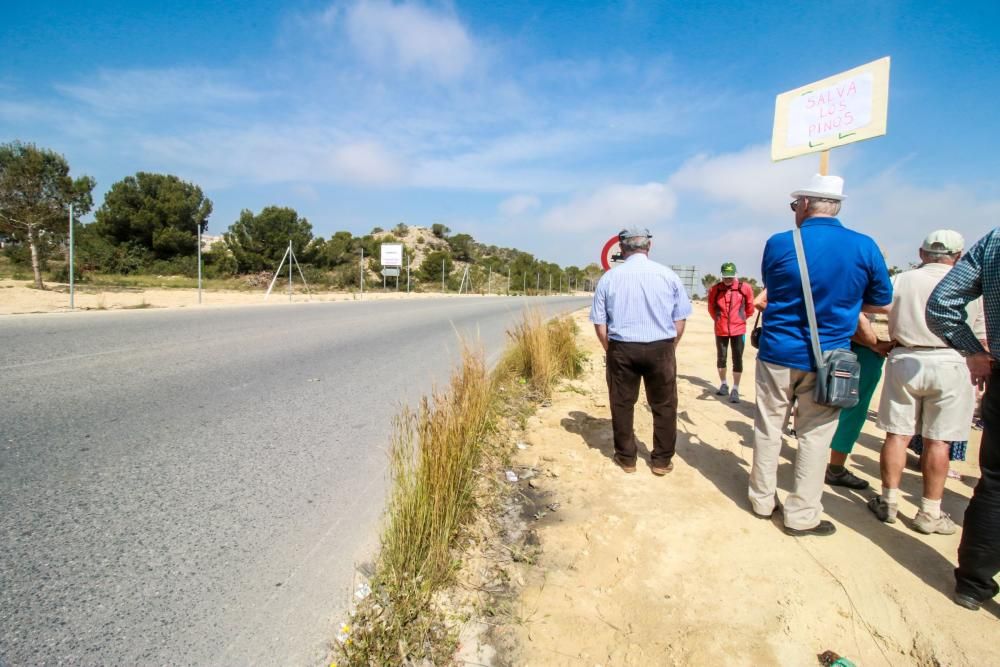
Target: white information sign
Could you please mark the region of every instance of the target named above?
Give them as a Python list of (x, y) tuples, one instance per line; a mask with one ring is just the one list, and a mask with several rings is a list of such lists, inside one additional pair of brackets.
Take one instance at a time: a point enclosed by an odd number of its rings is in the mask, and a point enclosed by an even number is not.
[(380, 247), (380, 260), (382, 266), (402, 267), (403, 263), (403, 245), (398, 243), (383, 243)]
[(886, 57), (881, 59), (777, 96), (772, 141), (772, 159), (776, 161), (814, 152), (826, 151), (838, 146), (886, 134), (890, 59)]

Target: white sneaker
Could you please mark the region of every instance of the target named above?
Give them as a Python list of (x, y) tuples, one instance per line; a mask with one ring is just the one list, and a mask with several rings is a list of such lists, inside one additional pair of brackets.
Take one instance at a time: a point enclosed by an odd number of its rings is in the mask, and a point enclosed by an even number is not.
[(919, 510), (914, 519), (914, 527), (917, 531), (928, 535), (933, 534), (951, 535), (957, 531), (957, 527), (948, 514), (943, 512), (935, 520), (930, 514)]

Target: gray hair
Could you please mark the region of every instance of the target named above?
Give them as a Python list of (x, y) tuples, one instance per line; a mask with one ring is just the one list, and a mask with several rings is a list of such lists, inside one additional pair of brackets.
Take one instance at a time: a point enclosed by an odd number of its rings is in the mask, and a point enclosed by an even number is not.
[(839, 214), (841, 207), (841, 202), (837, 200), (821, 198), (809, 198), (809, 204), (806, 213), (824, 215), (835, 216)]
[(944, 259), (955, 259), (963, 251), (949, 252), (945, 252), (929, 251), (921, 248), (921, 251), (926, 258), (928, 263), (939, 263)]
[(628, 250), (632, 251), (637, 250), (649, 250), (651, 239), (645, 236), (636, 236), (624, 239), (619, 242), (623, 250)]

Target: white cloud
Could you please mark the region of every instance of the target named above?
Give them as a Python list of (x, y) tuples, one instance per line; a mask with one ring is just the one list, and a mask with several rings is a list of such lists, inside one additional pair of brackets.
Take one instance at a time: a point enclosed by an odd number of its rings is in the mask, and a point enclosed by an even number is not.
[[(723, 261), (736, 261), (742, 275), (758, 276), (763, 246), (772, 234), (790, 228), (793, 219), (787, 205), (789, 192), (803, 184), (817, 168), (818, 155), (771, 164), (767, 146), (753, 146), (737, 152), (712, 156), (697, 156), (685, 162), (666, 182), (677, 188), (681, 201), (679, 218), (685, 222), (674, 225), (686, 254), (705, 270), (714, 272)], [(964, 235), (968, 246), (1000, 222), (1000, 198), (996, 190), (974, 184), (918, 186), (903, 171), (906, 162), (869, 177), (853, 166), (849, 149), (834, 154), (834, 169), (845, 177), (846, 199), (839, 218), (847, 227), (871, 236), (885, 252), (889, 263), (904, 267), (917, 259), (916, 251), (924, 236), (934, 229), (953, 228)]]
[(398, 182), (402, 177), (403, 169), (398, 160), (376, 142), (359, 142), (337, 147), (331, 156), (331, 176), (340, 182), (361, 185), (386, 185)]
[(536, 196), (520, 194), (508, 198), (501, 202), (498, 208), (501, 213), (506, 217), (516, 217), (524, 214), (539, 207), (540, 201)]
[(0, 100), (0, 119), (13, 123), (44, 118), (47, 120), (55, 120), (55, 116), (49, 108), (37, 104), (5, 100)]
[(788, 194), (806, 182), (817, 171), (818, 161), (805, 158), (773, 163), (770, 158), (769, 146), (755, 145), (738, 152), (712, 156), (702, 154), (688, 160), (670, 177), (668, 184), (679, 190), (698, 194), (709, 199), (742, 207), (761, 214), (777, 214), (784, 213), (790, 200)]
[(172, 68), (168, 69), (99, 70), (94, 80), (84, 83), (54, 84), (57, 91), (106, 113), (125, 113), (146, 112), (170, 108), (202, 108), (218, 105), (250, 102), (259, 98), (258, 94), (242, 86), (227, 80), (224, 74), (216, 71), (198, 68), (193, 69)]
[(466, 29), (455, 16), (438, 12), (414, 3), (398, 3), (382, 0), (361, 0), (346, 10), (346, 21), (349, 39), (354, 47), (372, 64), (378, 67), (396, 67), (406, 72), (419, 71), (442, 80), (454, 80), (463, 75), (473, 63), (476, 49)]
[(1000, 196), (984, 194), (983, 189), (963, 185), (947, 184), (937, 187), (922, 187), (906, 182), (896, 169), (891, 169), (878, 175), (856, 190), (841, 214), (844, 222), (853, 228), (872, 236), (887, 255), (889, 263), (904, 267), (917, 260), (917, 249), (926, 235), (937, 229), (948, 228), (960, 232), (965, 238), (967, 248), (989, 231), (1000, 224)]
[(292, 193), (299, 197), (311, 202), (315, 202), (319, 201), (320, 197), (319, 193), (314, 186), (307, 184), (296, 184), (290, 187)]
[(551, 209), (542, 219), (543, 227), (554, 230), (592, 230), (612, 228), (619, 229), (635, 225), (653, 228), (671, 218), (676, 208), (676, 197), (672, 189), (662, 183), (649, 183), (642, 185), (617, 184), (604, 187), (588, 195), (579, 197), (565, 204)]
[(261, 126), (238, 130), (208, 130), (186, 136), (164, 137), (137, 137), (134, 146), (150, 169), (180, 170), (187, 177), (209, 186), (230, 187), (240, 183), (333, 183), (363, 186), (381, 186), (402, 184), (406, 176), (405, 164), (377, 142), (344, 140), (321, 128), (299, 127), (294, 129)]

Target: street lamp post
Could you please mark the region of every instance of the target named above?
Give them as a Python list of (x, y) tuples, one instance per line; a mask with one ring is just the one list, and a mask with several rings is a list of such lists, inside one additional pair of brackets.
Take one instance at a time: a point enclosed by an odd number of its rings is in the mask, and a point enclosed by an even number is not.
[(197, 222), (197, 251), (198, 273), (198, 305), (202, 304), (202, 238), (201, 223)]
[(69, 275), (70, 297), (70, 310), (74, 310), (75, 291), (74, 270), (74, 235), (73, 204), (69, 204)]

